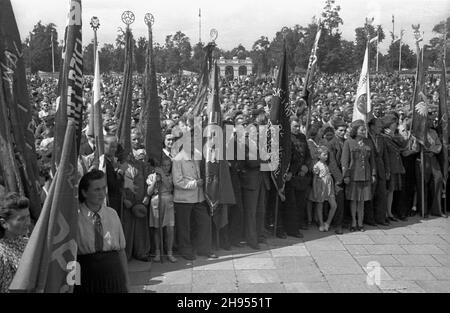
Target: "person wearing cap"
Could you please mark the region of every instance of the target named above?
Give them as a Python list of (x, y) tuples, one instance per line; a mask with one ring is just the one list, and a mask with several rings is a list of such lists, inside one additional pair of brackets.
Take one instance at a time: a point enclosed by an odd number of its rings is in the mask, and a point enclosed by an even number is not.
[(346, 187), (345, 191), (347, 200), (351, 202), (351, 209), (352, 223), (350, 231), (364, 231), (363, 221), (364, 219), (364, 202), (372, 200), (372, 184), (376, 182), (376, 168), (374, 154), (366, 136), (366, 129), (364, 121), (358, 120), (353, 122), (351, 127), (350, 136), (344, 143), (341, 161), (344, 180)]

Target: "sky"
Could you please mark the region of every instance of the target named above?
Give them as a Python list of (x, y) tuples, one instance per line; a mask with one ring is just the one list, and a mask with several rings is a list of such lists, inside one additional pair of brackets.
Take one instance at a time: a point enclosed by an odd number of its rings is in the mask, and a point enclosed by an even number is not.
[[(284, 26), (292, 27), (297, 24), (304, 26), (311, 22), (313, 16), (319, 16), (326, 0), (230, 0), (226, 1), (208, 0), (126, 0), (83, 0), (82, 5), (83, 31), (83, 44), (87, 45), (93, 38), (93, 32), (89, 24), (92, 15), (100, 19), (100, 28), (98, 32), (98, 40), (101, 47), (105, 43), (114, 43), (120, 27), (125, 28), (120, 18), (123, 11), (129, 10), (134, 12), (136, 20), (131, 26), (135, 38), (147, 35), (147, 27), (144, 23), (145, 12), (153, 14), (155, 21), (153, 28), (154, 41), (163, 44), (167, 35), (174, 34), (180, 30), (190, 38), (192, 46), (199, 41), (199, 7), (202, 13), (201, 38), (203, 42), (209, 41), (209, 32), (211, 28), (217, 29), (219, 34), (216, 42), (219, 48), (230, 50), (241, 44), (249, 51), (254, 43), (261, 36), (267, 36), (271, 41), (277, 32)], [(395, 15), (395, 32), (398, 36), (401, 28), (405, 30), (404, 40), (412, 49), (415, 45), (411, 24), (421, 24), (425, 43), (435, 36), (432, 32), (433, 26), (450, 16), (450, 0), (370, 0), (366, 1), (346, 0), (335, 0), (341, 7), (340, 15), (344, 22), (340, 27), (344, 39), (354, 41), (356, 28), (364, 25), (365, 17), (375, 17), (374, 25), (381, 24), (387, 37), (380, 45), (380, 52), (385, 53), (389, 45), (392, 28), (392, 15)], [(67, 18), (69, 0), (11, 0), (22, 40), (26, 38), (40, 19), (43, 24), (56, 23), (60, 41), (63, 36)]]

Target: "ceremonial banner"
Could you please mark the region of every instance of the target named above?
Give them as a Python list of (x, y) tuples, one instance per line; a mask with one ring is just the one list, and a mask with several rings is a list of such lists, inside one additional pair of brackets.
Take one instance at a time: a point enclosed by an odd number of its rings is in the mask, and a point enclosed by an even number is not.
[(64, 293), (73, 291), (73, 286), (77, 281), (79, 268), (76, 267), (77, 245), (76, 241), (78, 214), (78, 191), (77, 152), (75, 144), (76, 138), (75, 132), (78, 128), (77, 122), (71, 116), (68, 122), (65, 139), (59, 166), (39, 218), (23, 254), (16, 274), (10, 287), (10, 291), (44, 293)]
[(75, 118), (77, 128), (75, 131), (76, 137), (75, 144), (78, 152), (81, 140), (83, 101), (83, 58), (82, 33), (81, 0), (69, 0), (69, 11), (67, 24), (65, 32), (65, 39), (63, 49), (63, 64), (60, 72), (59, 89), (59, 103), (56, 115), (55, 126), (54, 152), (53, 155), (53, 173), (59, 164), (61, 156), (63, 144), (66, 132), (68, 117)]
[(367, 115), (371, 112), (370, 93), (369, 73), (368, 62), (368, 45), (366, 45), (366, 49), (363, 63), (359, 81), (357, 91), (356, 98), (353, 109), (353, 116), (352, 121), (358, 120), (362, 120), (367, 121)]
[(121, 95), (116, 111), (116, 118), (118, 118), (118, 129), (116, 134), (119, 143), (124, 150), (126, 155), (132, 152), (131, 141), (131, 123), (132, 115), (131, 117), (132, 105), (132, 69), (133, 47), (134, 45), (133, 36), (130, 29), (127, 29), (125, 35), (125, 61), (124, 76)]
[(206, 134), (204, 154), (205, 159), (204, 163), (205, 183), (204, 194), (211, 211), (216, 229), (220, 229), (228, 223), (227, 213), (228, 205), (235, 204), (235, 200), (228, 163), (225, 159), (225, 153), (221, 111), (219, 99), (219, 68), (214, 60), (210, 71), (208, 104), (206, 110), (208, 120), (208, 124), (204, 132)]
[(439, 106), (438, 117), (439, 123), (437, 129), (438, 134), (441, 139), (442, 145), (442, 149), (439, 155), (439, 160), (441, 165), (441, 169), (443, 174), (444, 182), (446, 184), (448, 176), (449, 165), (448, 144), (449, 138), (448, 125), (449, 121), (448, 117), (447, 94), (446, 68), (445, 64), (445, 60), (442, 60), (442, 64), (440, 84), (439, 89)]
[(314, 92), (314, 81), (315, 83), (314, 77), (317, 65), (317, 51), (322, 29), (320, 25), (317, 31), (315, 41), (311, 52), (307, 71), (305, 79), (303, 97), (308, 107), (310, 107), (312, 103), (311, 103)]
[(98, 168), (106, 173), (106, 164), (104, 160), (104, 142), (103, 125), (103, 121), (101, 105), (101, 79), (99, 61), (99, 53), (96, 49), (96, 56), (94, 77), (93, 86), (93, 101), (91, 113), (93, 120), (93, 132), (95, 139), (95, 156), (94, 163), (99, 164)]
[(428, 107), (429, 109), (428, 101), (424, 93), (424, 75), (423, 64), (421, 55), (423, 54), (423, 49), (420, 49), (417, 64), (416, 80), (415, 89), (415, 93), (413, 96), (413, 116), (411, 130), (411, 134), (420, 144), (425, 145), (427, 140), (427, 129)]
[(286, 175), (289, 170), (291, 158), (291, 141), (290, 122), (289, 99), (289, 88), (288, 73), (286, 51), (286, 46), (284, 43), (283, 53), (277, 79), (277, 87), (273, 96), (270, 114), (270, 118), (268, 124), (268, 128), (271, 133), (271, 126), (279, 126), (279, 134), (278, 138), (270, 138), (270, 141), (277, 140), (279, 149), (276, 151), (270, 151), (271, 159), (271, 163), (277, 164), (277, 168), (272, 171), (271, 175), (278, 192), (283, 199), (284, 197), (284, 188), (286, 179)]
[(156, 164), (160, 164), (162, 155), (162, 145), (163, 141), (162, 136), (160, 110), (160, 103), (157, 91), (156, 71), (154, 62), (152, 33), (150, 29), (149, 34), (149, 42), (147, 48), (146, 63), (144, 80), (144, 94), (145, 102), (142, 108), (140, 120), (141, 126), (141, 131), (144, 136), (144, 144), (147, 156), (147, 160), (154, 160)]
[(204, 61), (202, 63), (202, 68), (200, 76), (199, 88), (194, 105), (192, 112), (194, 116), (198, 116), (202, 113), (205, 108), (205, 106), (208, 101), (208, 90), (210, 73), (213, 66), (212, 54), (215, 44), (210, 42), (204, 49), (205, 53)]
[(41, 209), (39, 192), (41, 187), (38, 180), (39, 174), (36, 157), (34, 131), (32, 127), (32, 122), (23, 57), (22, 44), (10, 0), (0, 0), (0, 71), (1, 79), (0, 90), (0, 146), (1, 170), (4, 176), (7, 190), (11, 192), (16, 191), (30, 198), (30, 215), (36, 221)]

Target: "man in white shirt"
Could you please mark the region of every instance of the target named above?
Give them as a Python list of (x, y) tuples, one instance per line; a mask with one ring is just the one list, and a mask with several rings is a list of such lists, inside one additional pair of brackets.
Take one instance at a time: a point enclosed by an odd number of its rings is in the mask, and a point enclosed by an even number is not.
[[(174, 187), (174, 191), (175, 225), (179, 252), (186, 260), (193, 260), (196, 258), (195, 253), (210, 258), (217, 258), (216, 254), (212, 253), (211, 242), (212, 238), (211, 231), (211, 218), (208, 211), (209, 209), (206, 203), (203, 190), (204, 182), (201, 176), (200, 161), (194, 159), (194, 154), (201, 155), (199, 151), (195, 151), (194, 144), (194, 137), (191, 133), (191, 147), (184, 146), (178, 154), (174, 157), (172, 171)], [(196, 237), (191, 239), (191, 216), (194, 220), (197, 228), (194, 231)]]

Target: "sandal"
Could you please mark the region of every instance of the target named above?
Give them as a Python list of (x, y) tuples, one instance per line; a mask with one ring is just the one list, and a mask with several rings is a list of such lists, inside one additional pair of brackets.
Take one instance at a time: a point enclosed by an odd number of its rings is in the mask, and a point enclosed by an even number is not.
[(168, 259), (171, 263), (176, 263), (178, 260), (172, 255), (167, 255)]

